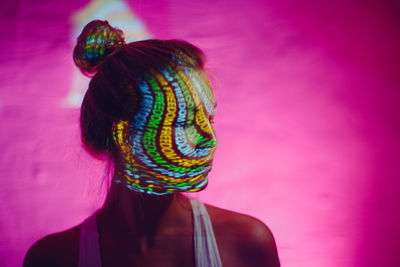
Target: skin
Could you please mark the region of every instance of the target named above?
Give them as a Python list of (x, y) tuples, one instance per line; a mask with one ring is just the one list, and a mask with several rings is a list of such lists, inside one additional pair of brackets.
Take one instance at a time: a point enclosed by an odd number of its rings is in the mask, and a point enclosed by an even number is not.
[[(131, 153), (129, 147), (125, 147), (125, 141), (126, 123), (116, 122), (115, 127), (115, 142), (119, 144), (122, 152), (121, 159), (116, 161), (113, 182), (107, 196), (105, 204), (96, 214), (98, 231), (100, 236), (99, 241), (102, 267), (135, 266), (182, 266), (186, 267), (195, 266), (193, 239), (193, 223), (191, 206), (187, 197), (177, 192), (182, 191), (179, 187), (166, 194), (157, 194), (142, 192), (132, 185), (131, 177), (126, 175), (126, 161), (132, 162), (136, 169), (156, 176), (158, 167), (152, 168), (141, 161), (142, 155)], [(272, 233), (265, 224), (253, 217), (215, 207), (210, 205), (205, 205), (211, 220), (223, 266), (254, 266), (275, 267), (280, 266), (275, 243)], [(35, 243), (27, 252), (24, 262), (25, 267), (44, 266), (78, 266), (78, 255), (81, 224), (63, 232), (49, 235)], [(187, 141), (194, 149), (199, 148), (210, 147), (210, 153), (184, 157), (182, 151), (175, 150), (180, 159), (176, 158), (169, 163), (179, 166), (187, 166), (190, 158), (205, 163), (211, 163), (216, 144), (212, 120), (213, 114), (210, 107), (198, 96), (201, 92), (191, 92), (192, 98), (199, 104), (197, 109), (193, 113), (194, 118), (206, 118), (206, 123), (202, 122), (203, 127), (197, 127), (198, 132), (204, 137), (201, 142), (197, 142), (186, 133)], [(158, 131), (169, 126), (172, 133), (177, 129), (188, 131), (189, 125), (186, 119), (184, 125), (168, 125), (164, 118), (163, 125)], [(199, 182), (207, 178), (209, 167), (200, 174)], [(211, 105), (215, 106), (215, 100), (211, 92), (206, 90)], [(194, 184), (193, 191), (198, 191), (205, 187), (206, 183), (198, 187)], [(157, 137), (154, 141), (159, 144), (162, 140)], [(166, 193), (161, 186), (157, 192)], [(153, 177), (155, 182), (159, 178), (166, 178), (165, 177)], [(149, 185), (143, 184), (143, 188)], [(199, 165), (198, 161), (195, 166)]]
[(202, 71), (197, 70), (168, 67), (160, 70), (152, 70), (151, 75), (147, 75), (139, 82), (137, 87), (143, 97), (138, 110), (132, 121), (116, 121), (113, 126), (113, 133), (114, 141), (119, 148), (121, 158), (118, 161), (123, 168), (120, 169), (120, 181), (133, 191), (159, 195), (168, 194), (176, 192), (194, 192), (202, 190), (206, 187), (217, 143), (214, 129), (211, 122), (216, 110), (216, 104), (210, 83)]
[[(192, 216), (187, 198), (179, 194), (172, 194), (157, 198), (151, 197), (144, 200), (146, 211), (144, 215), (144, 228), (142, 233), (138, 233), (137, 219), (135, 216), (139, 211), (136, 205), (134, 205), (132, 192), (120, 186), (119, 190), (115, 187), (116, 198), (113, 192), (108, 200), (111, 206), (103, 208), (98, 214), (98, 227), (100, 235), (100, 246), (103, 267), (114, 266), (195, 266), (193, 251), (193, 237)], [(206, 205), (213, 227), (223, 266), (280, 266), (274, 239), (270, 230), (259, 220), (249, 216)], [(37, 266), (78, 266), (78, 256), (80, 224), (72, 229), (45, 237), (34, 244), (27, 253), (24, 263), (24, 267)], [(120, 207), (112, 209), (113, 205)]]

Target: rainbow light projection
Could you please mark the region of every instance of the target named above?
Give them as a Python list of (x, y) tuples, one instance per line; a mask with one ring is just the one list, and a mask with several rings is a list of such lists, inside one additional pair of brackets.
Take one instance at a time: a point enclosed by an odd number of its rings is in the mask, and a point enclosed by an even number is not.
[(120, 121), (113, 124), (113, 139), (121, 151), (124, 163), (123, 169), (119, 171), (129, 189), (159, 195), (182, 191), (189, 192), (200, 191), (206, 187), (217, 142), (213, 126), (211, 124), (216, 111), (216, 103), (211, 86), (205, 74), (201, 70), (181, 69), (171, 66), (161, 70), (154, 70), (141, 81), (138, 86), (142, 96), (142, 100), (139, 109), (131, 122)]
[(105, 54), (109, 54), (113, 52), (117, 48), (125, 44), (123, 33), (122, 31), (114, 29), (113, 31), (108, 30), (108, 26), (102, 25), (98, 25), (96, 29), (92, 31), (90, 35), (88, 35), (85, 41), (84, 45), (82, 58), (76, 57), (74, 55), (74, 60), (83, 66), (84, 64), (87, 68), (91, 68), (93, 62), (100, 63)]
[[(120, 29), (124, 29), (124, 35), (127, 43), (140, 40), (152, 38), (152, 36), (147, 30), (144, 24), (126, 2), (122, 0), (92, 0), (84, 7), (71, 15), (71, 20), (73, 27), (71, 39), (71, 45), (75, 44), (76, 40), (84, 26), (89, 22), (96, 19), (107, 20), (114, 27)], [(85, 76), (81, 75), (81, 72), (72, 66), (73, 70), (72, 82), (70, 90), (64, 100), (65, 105), (68, 107), (79, 108), (89, 83), (90, 79)]]

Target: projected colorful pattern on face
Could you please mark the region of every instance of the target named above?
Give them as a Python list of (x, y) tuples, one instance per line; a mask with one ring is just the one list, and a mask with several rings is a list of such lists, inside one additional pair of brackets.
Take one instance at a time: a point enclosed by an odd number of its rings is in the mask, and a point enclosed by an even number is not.
[(206, 76), (202, 71), (194, 70), (179, 70), (169, 67), (163, 70), (153, 71), (138, 85), (142, 97), (139, 109), (135, 115), (132, 122), (120, 121), (113, 124), (113, 133), (114, 141), (119, 147), (123, 157), (124, 165), (119, 175), (124, 181), (129, 189), (159, 195), (183, 191), (188, 192), (194, 192), (199, 191), (206, 187), (217, 142), (212, 124), (215, 114), (216, 103), (211, 86)]

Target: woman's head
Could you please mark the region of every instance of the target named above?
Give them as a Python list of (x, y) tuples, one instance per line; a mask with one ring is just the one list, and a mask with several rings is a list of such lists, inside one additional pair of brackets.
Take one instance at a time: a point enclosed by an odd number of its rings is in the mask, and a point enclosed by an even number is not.
[(112, 156), (119, 181), (124, 183), (132, 190), (156, 194), (162, 194), (180, 191), (199, 191), (207, 185), (207, 174), (210, 169), (216, 145), (215, 133), (211, 123), (216, 104), (211, 86), (203, 70), (204, 55), (198, 48), (184, 41), (170, 40), (148, 40), (124, 44), (122, 32), (112, 27), (105, 21), (93, 21), (86, 26), (79, 37), (74, 52), (74, 61), (85, 75), (93, 76), (82, 104), (81, 113), (81, 126), (83, 143), (92, 154)]

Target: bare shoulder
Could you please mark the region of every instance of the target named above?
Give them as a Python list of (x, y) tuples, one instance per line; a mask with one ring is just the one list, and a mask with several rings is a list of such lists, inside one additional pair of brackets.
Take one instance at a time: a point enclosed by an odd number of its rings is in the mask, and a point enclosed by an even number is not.
[(25, 256), (23, 267), (34, 267), (39, 266), (43, 267), (52, 266), (78, 266), (78, 253), (79, 245), (80, 225), (72, 228), (65, 231), (49, 235), (44, 237), (32, 245)]
[(247, 215), (215, 207), (210, 205), (206, 205), (210, 218), (212, 222), (219, 249), (224, 266), (253, 266), (276, 267), (280, 265), (275, 240), (271, 231), (261, 220)]

